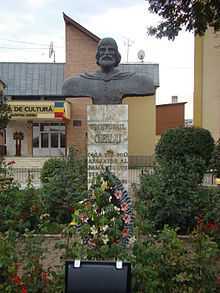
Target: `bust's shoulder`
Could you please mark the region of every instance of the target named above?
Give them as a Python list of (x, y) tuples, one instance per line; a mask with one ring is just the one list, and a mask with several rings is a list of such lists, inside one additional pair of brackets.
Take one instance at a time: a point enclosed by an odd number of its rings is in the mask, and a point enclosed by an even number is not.
[(78, 75), (65, 79), (65, 80), (62, 87), (62, 94), (66, 96), (69, 96), (74, 93), (74, 94), (77, 93), (77, 95), (80, 95), (84, 93), (81, 93), (83, 88), (84, 88), (84, 84), (83, 86), (84, 80), (80, 75)]
[(129, 78), (124, 86), (125, 88), (125, 92), (129, 92), (129, 94), (138, 95), (153, 95), (155, 92), (155, 88), (153, 80), (149, 77), (145, 75), (141, 75), (141, 74), (136, 73)]
[(68, 78), (64, 80), (63, 87), (66, 86), (73, 84), (77, 84), (81, 79), (80, 75), (76, 75), (78, 76), (73, 76)]
[(142, 81), (146, 82), (153, 83), (153, 80), (151, 79), (152, 78), (146, 75), (135, 73), (132, 77), (133, 80), (138, 81)]

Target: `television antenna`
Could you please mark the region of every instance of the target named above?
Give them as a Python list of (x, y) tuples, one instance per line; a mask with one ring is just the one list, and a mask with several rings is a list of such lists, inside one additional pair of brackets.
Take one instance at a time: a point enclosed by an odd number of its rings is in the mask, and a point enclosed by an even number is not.
[(129, 56), (129, 52), (130, 48), (134, 43), (134, 41), (128, 38), (126, 38), (126, 41), (124, 43), (127, 48), (127, 62), (128, 64)]
[(49, 47), (49, 58), (52, 58), (53, 56), (53, 62), (56, 63), (56, 56), (53, 42), (51, 40)]

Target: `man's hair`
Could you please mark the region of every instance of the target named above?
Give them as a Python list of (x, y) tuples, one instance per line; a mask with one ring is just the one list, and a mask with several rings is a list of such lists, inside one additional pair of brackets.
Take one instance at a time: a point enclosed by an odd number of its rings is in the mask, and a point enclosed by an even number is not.
[(100, 55), (99, 48), (104, 45), (108, 45), (111, 44), (115, 49), (115, 55), (116, 61), (114, 65), (114, 67), (117, 67), (121, 60), (121, 56), (118, 50), (118, 47), (116, 41), (112, 38), (104, 38), (100, 40), (97, 46), (96, 57), (96, 61), (97, 65), (100, 65), (99, 62)]

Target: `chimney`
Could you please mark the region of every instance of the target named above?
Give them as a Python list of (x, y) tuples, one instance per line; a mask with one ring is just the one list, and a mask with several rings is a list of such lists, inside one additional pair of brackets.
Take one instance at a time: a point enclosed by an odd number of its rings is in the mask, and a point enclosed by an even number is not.
[(172, 95), (171, 100), (173, 104), (175, 103), (178, 103), (178, 96), (173, 96)]

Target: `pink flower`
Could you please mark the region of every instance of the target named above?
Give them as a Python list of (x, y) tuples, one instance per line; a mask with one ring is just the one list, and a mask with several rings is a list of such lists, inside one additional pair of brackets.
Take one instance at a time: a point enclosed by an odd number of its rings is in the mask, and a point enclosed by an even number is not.
[(128, 210), (128, 204), (127, 203), (123, 203), (121, 206), (121, 210), (125, 212)]
[(123, 219), (123, 220), (125, 224), (129, 224), (131, 221), (131, 215), (125, 214), (122, 219)]
[(7, 166), (12, 165), (17, 163), (13, 160), (11, 162), (10, 160), (7, 164)]
[(119, 200), (119, 198), (120, 200), (123, 194), (121, 190), (117, 190), (114, 192), (114, 196), (117, 197), (115, 198)]

